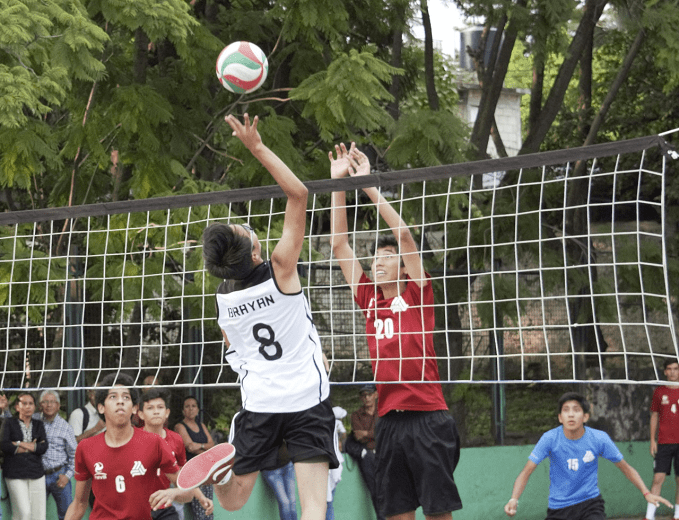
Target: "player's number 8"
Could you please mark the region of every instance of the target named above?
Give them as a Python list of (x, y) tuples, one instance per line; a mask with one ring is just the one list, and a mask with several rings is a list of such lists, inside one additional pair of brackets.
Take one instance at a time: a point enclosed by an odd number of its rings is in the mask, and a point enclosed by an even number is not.
[[(273, 361), (282, 357), (282, 348), (279, 342), (275, 341), (275, 334), (273, 330), (269, 325), (258, 323), (253, 326), (253, 335), (256, 341), (260, 343), (259, 351), (266, 360)], [(273, 346), (276, 350), (270, 354), (266, 349)], [(261, 336), (260, 333), (263, 330), (267, 331), (268, 336)]]

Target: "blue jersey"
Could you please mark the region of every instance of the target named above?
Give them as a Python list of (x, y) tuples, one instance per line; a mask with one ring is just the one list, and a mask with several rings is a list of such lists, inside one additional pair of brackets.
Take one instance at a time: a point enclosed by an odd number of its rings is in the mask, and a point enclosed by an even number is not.
[(544, 433), (528, 458), (537, 465), (548, 456), (550, 460), (550, 482), (549, 509), (559, 509), (577, 504), (600, 495), (597, 476), (598, 468), (598, 457), (603, 457), (615, 463), (622, 461), (623, 456), (606, 432), (590, 428), (586, 428), (583, 436), (577, 440), (568, 440), (563, 431), (563, 427), (560, 426)]

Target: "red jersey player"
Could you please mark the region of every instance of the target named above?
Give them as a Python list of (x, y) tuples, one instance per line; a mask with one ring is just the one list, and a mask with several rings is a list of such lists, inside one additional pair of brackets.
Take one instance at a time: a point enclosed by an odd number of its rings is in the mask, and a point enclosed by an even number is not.
[[(650, 492), (659, 496), (666, 475), (670, 475), (673, 462), (677, 486), (675, 494), (675, 506), (674, 519), (679, 518), (679, 362), (674, 358), (669, 358), (664, 361), (664, 373), (669, 384), (658, 387), (654, 392), (651, 405), (650, 432), (650, 451), (654, 459), (654, 476)], [(648, 503), (646, 517), (650, 520), (655, 519), (656, 506)]]
[[(142, 394), (138, 412), (138, 416), (145, 431), (159, 436), (165, 440), (180, 468), (186, 464), (186, 452), (182, 437), (177, 433), (163, 426), (167, 423), (170, 413), (170, 409), (167, 405), (168, 397), (166, 392), (158, 388), (151, 388)], [(197, 500), (205, 511), (205, 515), (211, 515), (213, 511), (213, 502), (203, 494), (200, 488), (195, 488), (189, 495)], [(165, 474), (158, 472), (159, 484), (158, 489), (168, 489), (171, 483)], [(183, 496), (175, 504), (176, 508), (183, 506)], [(177, 518), (183, 518), (180, 514)]]
[(96, 394), (96, 405), (99, 412), (105, 416), (106, 432), (84, 440), (77, 447), (75, 465), (76, 490), (75, 497), (66, 514), (65, 520), (80, 520), (86, 512), (91, 488), (97, 499), (89, 516), (91, 520), (115, 519), (120, 520), (151, 520), (151, 510), (166, 507), (181, 493), (177, 488), (158, 490), (157, 470), (166, 474), (171, 480), (175, 480), (179, 469), (175, 459), (166, 443), (158, 436), (133, 427), (131, 423), (132, 414), (136, 413), (138, 394), (130, 377), (123, 374), (112, 374), (102, 380)]
[[(372, 267), (372, 282), (365, 274), (349, 244), (345, 192), (332, 193), (332, 245), (334, 254), (358, 304), (364, 310), (368, 343), (376, 381), (398, 383), (378, 384), (378, 421), (376, 429), (376, 474), (378, 504), (383, 515), (401, 520), (415, 519), (415, 509), (421, 506), (427, 520), (452, 518), (452, 511), (463, 507), (452, 475), (459, 458), (459, 439), (454, 421), (443, 397), (433, 345), (434, 313), (432, 283), (424, 268), (415, 242), (406, 224), (376, 188), (363, 189), (376, 206), (379, 214), (388, 225), (393, 234), (378, 237)], [(352, 144), (349, 152), (343, 144), (335, 147), (336, 158), (329, 154), (332, 178), (370, 174), (370, 165), (367, 157)]]

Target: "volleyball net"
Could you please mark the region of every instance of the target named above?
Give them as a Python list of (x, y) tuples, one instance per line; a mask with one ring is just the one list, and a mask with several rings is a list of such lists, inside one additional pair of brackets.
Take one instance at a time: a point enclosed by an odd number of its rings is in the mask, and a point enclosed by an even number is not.
[[(677, 154), (663, 137), (653, 136), (599, 145), (500, 159), (306, 183), (310, 191), (306, 240), (298, 268), (335, 385), (374, 381), (363, 316), (330, 250), (330, 192), (346, 190), (351, 245), (368, 273), (377, 236), (389, 232), (361, 188), (376, 186), (402, 217), (417, 240), (434, 289), (436, 323), (433, 338), (442, 383), (577, 381), (656, 383), (662, 376), (662, 360), (678, 357), (671, 272), (677, 272), (667, 249), (666, 188)], [(147, 375), (157, 376), (163, 386), (237, 386), (236, 377), (224, 359), (225, 347), (216, 319), (214, 294), (220, 281), (203, 271), (200, 239), (203, 229), (212, 222), (247, 223), (257, 231), (264, 257), (268, 257), (281, 235), (285, 201), (278, 186), (0, 214), (0, 388), (93, 388), (107, 372), (122, 371), (132, 375), (139, 386)]]

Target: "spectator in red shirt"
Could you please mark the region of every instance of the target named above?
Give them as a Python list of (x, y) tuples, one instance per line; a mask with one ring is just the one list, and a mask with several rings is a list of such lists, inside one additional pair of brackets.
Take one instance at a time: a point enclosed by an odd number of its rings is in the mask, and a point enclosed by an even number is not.
[[(670, 474), (673, 462), (677, 486), (675, 494), (675, 507), (674, 518), (679, 519), (679, 361), (674, 358), (667, 358), (664, 363), (664, 374), (669, 384), (658, 387), (654, 392), (651, 405), (650, 430), (650, 452), (654, 459), (654, 475), (652, 485), (650, 490), (652, 494), (659, 495), (666, 476)], [(649, 503), (647, 507), (646, 519), (651, 520), (655, 519), (656, 506)]]
[[(166, 427), (170, 413), (170, 409), (167, 405), (169, 401), (167, 392), (158, 388), (150, 388), (141, 394), (141, 400), (138, 415), (144, 430), (159, 436), (166, 442), (181, 469), (186, 462), (186, 454), (182, 437), (177, 433)], [(213, 511), (213, 501), (207, 498), (198, 487), (192, 491), (192, 497), (198, 500), (207, 515), (211, 515)], [(165, 514), (164, 519), (176, 518), (180, 520), (184, 519), (184, 509), (182, 501), (178, 501), (173, 504), (177, 514), (173, 517), (171, 512)], [(159, 489), (169, 489), (171, 482), (164, 474), (158, 474)]]

